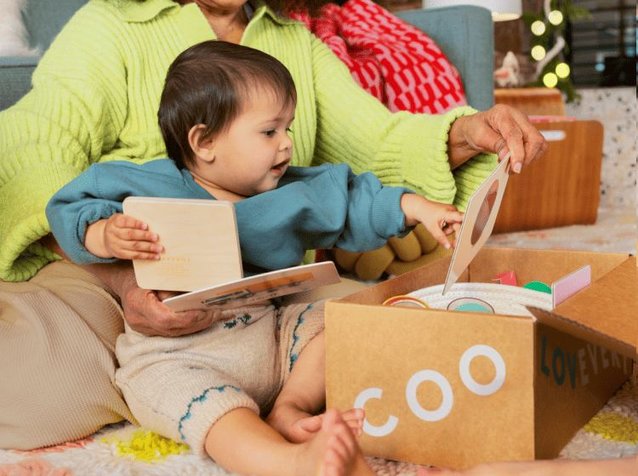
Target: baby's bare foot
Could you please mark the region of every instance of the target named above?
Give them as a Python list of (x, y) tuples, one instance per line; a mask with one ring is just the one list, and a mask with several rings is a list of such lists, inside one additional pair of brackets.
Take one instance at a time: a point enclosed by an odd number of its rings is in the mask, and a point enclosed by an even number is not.
[(315, 433), (321, 429), (322, 419), (321, 415), (314, 416), (295, 405), (294, 403), (277, 403), (266, 418), (266, 422), (289, 441), (296, 443), (302, 443), (307, 441), (313, 437)]
[[(315, 433), (321, 429), (323, 420), (325, 414), (314, 416), (291, 403), (283, 403), (275, 406), (266, 419), (267, 423), (281, 434), (289, 441), (297, 443), (303, 443), (313, 437)], [(351, 430), (354, 436), (360, 436), (362, 432), (364, 417), (364, 410), (354, 408), (341, 413), (341, 417), (346, 424)]]
[(360, 453), (353, 434), (336, 410), (329, 410), (323, 416), (320, 428), (309, 441), (301, 445), (296, 461), (296, 474), (304, 476), (314, 474), (318, 476), (346, 476), (352, 474)]
[(341, 414), (344, 421), (348, 426), (353, 433), (355, 437), (361, 436), (363, 431), (363, 427), (365, 416), (365, 410), (358, 408), (353, 408), (346, 411)]

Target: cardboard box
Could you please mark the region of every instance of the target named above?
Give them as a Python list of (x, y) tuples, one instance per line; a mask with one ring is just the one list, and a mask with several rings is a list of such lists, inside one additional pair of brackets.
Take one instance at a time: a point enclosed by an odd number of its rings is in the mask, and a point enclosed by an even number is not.
[(635, 257), (622, 254), (482, 248), (459, 281), (491, 282), (497, 274), (514, 269), (520, 283), (538, 280), (550, 283), (583, 266), (592, 265), (592, 284), (556, 307), (552, 312), (535, 311), (536, 319), (516, 316), (381, 306), (386, 298), (444, 282), (450, 260), (448, 256), (424, 267), (326, 304), (327, 405), (343, 410), (357, 406), (366, 408), (366, 419), (361, 444), (365, 454), (422, 464), (461, 468), (484, 462), (555, 457), (569, 440), (598, 411), (631, 374), (638, 329), (638, 271)]

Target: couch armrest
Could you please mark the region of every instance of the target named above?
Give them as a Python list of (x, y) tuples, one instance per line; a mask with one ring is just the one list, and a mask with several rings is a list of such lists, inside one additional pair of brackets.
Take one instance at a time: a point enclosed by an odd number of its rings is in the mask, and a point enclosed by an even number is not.
[(461, 5), (423, 10), (419, 9), (395, 12), (397, 16), (420, 29), (436, 41), (448, 58), (458, 69), (464, 84), (467, 99), (469, 104), (478, 110), (486, 110), (494, 104), (493, 72), (494, 56), (494, 32), (491, 14), (488, 9), (467, 5)]
[(31, 89), (31, 76), (40, 58), (36, 57), (0, 57), (0, 112), (12, 105), (26, 93)]

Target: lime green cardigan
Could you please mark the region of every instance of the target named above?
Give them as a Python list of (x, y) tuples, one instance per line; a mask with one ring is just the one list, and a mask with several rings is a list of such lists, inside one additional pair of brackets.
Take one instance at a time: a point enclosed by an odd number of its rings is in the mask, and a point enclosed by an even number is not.
[[(94, 162), (120, 159), (142, 162), (165, 156), (166, 152), (157, 123), (157, 109), (166, 71), (173, 59), (187, 47), (216, 36), (194, 2), (181, 7), (171, 0), (92, 0), (75, 14), (46, 52), (33, 76), (33, 89), (14, 106), (0, 113), (0, 278), (9, 281), (27, 280), (57, 256), (35, 242), (50, 231), (44, 212), (49, 197)], [(470, 194), (495, 166), (494, 156), (479, 156), (452, 173), (447, 162), (447, 133), (454, 118), (475, 112), (470, 108), (460, 108), (440, 116), (415, 115), (403, 112), (394, 114), (356, 85), (347, 69), (329, 49), (300, 23), (279, 17), (263, 5), (256, 9), (243, 35), (242, 43), (265, 51), (280, 59), (290, 70), (298, 88), (298, 102), (293, 127), (294, 165), (347, 162), (355, 172), (372, 171), (387, 185), (406, 185), (434, 200), (456, 204), (463, 208)]]

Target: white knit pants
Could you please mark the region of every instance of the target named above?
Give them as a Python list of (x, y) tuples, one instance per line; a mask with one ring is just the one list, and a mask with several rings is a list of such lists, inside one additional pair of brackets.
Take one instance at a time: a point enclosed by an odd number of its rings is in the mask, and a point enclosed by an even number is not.
[(225, 312), (227, 320), (217, 322), (207, 330), (179, 338), (147, 337), (128, 329), (118, 339), (116, 352), (121, 367), (117, 370), (116, 379), (132, 412), (142, 426), (170, 438), (187, 443), (195, 452), (203, 453), (207, 432), (217, 420), (230, 411), (239, 407), (251, 409), (259, 414), (269, 410), (287, 378), (297, 357), (309, 341), (324, 329), (324, 303), (309, 304), (291, 304), (278, 309), (271, 305), (246, 307)]

